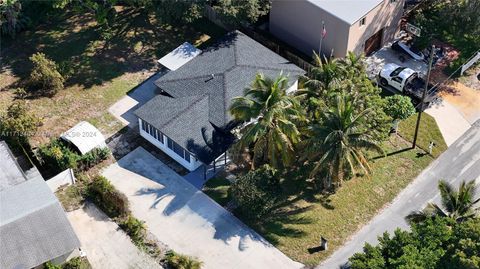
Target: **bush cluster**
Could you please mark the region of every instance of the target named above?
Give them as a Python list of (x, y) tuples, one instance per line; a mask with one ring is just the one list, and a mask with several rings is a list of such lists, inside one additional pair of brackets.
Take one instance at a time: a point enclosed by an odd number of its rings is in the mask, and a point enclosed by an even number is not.
[(202, 265), (202, 262), (197, 260), (196, 258), (185, 255), (179, 254), (171, 250), (166, 253), (164, 261), (168, 267), (168, 268), (173, 269), (200, 269)]
[(44, 269), (91, 269), (91, 266), (86, 258), (82, 257), (76, 257), (71, 259), (65, 263), (60, 265), (55, 265), (50, 262), (45, 263), (44, 265)]
[(127, 197), (122, 193), (115, 189), (113, 185), (106, 178), (102, 176), (96, 176), (89, 185), (87, 191), (87, 197), (91, 199), (105, 214), (111, 218), (124, 217), (129, 216), (130, 213), (128, 201)]
[(144, 248), (145, 247), (145, 243), (146, 229), (143, 221), (137, 219), (131, 215), (128, 215), (124, 220), (119, 223), (120, 228), (122, 228), (130, 237), (134, 244), (140, 248)]
[(96, 148), (84, 155), (80, 155), (75, 151), (71, 149), (67, 143), (60, 139), (56, 139), (47, 144), (39, 147), (38, 156), (42, 164), (48, 168), (58, 172), (71, 168), (77, 171), (85, 171), (109, 157), (110, 152), (108, 148)]
[(42, 53), (36, 53), (29, 58), (33, 64), (33, 69), (30, 75), (30, 85), (33, 90), (40, 95), (45, 96), (52, 96), (64, 87), (64, 79), (57, 69), (58, 69), (56, 63), (48, 58)]
[(229, 190), (230, 196), (237, 206), (236, 213), (240, 214), (249, 220), (256, 221), (261, 219), (271, 212), (272, 209), (279, 200), (281, 190), (278, 178), (275, 176), (275, 172), (269, 165), (264, 165), (258, 169), (247, 173), (246, 175), (239, 177), (235, 183), (234, 182)]

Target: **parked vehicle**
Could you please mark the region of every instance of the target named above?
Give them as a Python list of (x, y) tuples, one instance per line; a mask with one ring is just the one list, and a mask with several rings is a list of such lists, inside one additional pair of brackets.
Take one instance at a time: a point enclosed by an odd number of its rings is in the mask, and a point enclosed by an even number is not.
[[(401, 66), (391, 63), (385, 65), (378, 75), (378, 83), (383, 87), (389, 90), (393, 89), (414, 99), (414, 101), (418, 102), (422, 99), (422, 95), (425, 87), (425, 80), (420, 77), (419, 73), (409, 68)], [(425, 102), (428, 103), (432, 101), (436, 98), (436, 93), (437, 89), (432, 87), (434, 86), (429, 83), (428, 90), (428, 94), (426, 98)]]
[(400, 54), (399, 58), (402, 63), (406, 60), (405, 56), (406, 56), (418, 61), (423, 61), (425, 60), (425, 56), (420, 50), (413, 46), (409, 45), (406, 43), (402, 41), (398, 40), (393, 43), (391, 47), (392, 47), (392, 49)]

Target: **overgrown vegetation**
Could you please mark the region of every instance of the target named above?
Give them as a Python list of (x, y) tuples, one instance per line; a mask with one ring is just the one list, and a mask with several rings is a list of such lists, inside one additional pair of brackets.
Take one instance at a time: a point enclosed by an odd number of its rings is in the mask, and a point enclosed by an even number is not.
[(236, 213), (249, 221), (258, 221), (268, 215), (277, 203), (280, 196), (281, 189), (280, 191), (279, 179), (275, 175), (275, 171), (269, 165), (265, 165), (257, 169), (249, 172), (247, 174), (240, 177), (234, 182), (229, 190), (229, 194), (236, 206)]
[(135, 218), (132, 215), (128, 215), (126, 218), (119, 223), (120, 228), (121, 228), (129, 235), (131, 239), (138, 248), (144, 249), (145, 247), (146, 228), (145, 227), (144, 222)]
[(364, 247), (363, 252), (353, 255), (350, 259), (352, 269), (411, 268), (454, 269), (467, 268), (476, 269), (480, 268), (480, 220), (478, 216), (480, 209), (476, 206), (480, 201), (475, 199), (475, 180), (468, 182), (462, 182), (456, 191), (451, 185), (443, 181), (438, 182), (441, 195), (443, 208), (435, 204), (429, 204), (425, 209), (411, 213), (406, 218), (410, 223), (412, 230), (408, 231), (396, 230), (392, 236), (387, 232), (378, 237), (379, 243), (376, 247), (367, 243)]
[(195, 258), (190, 256), (179, 254), (173, 251), (170, 251), (166, 253), (164, 262), (167, 264), (168, 268), (173, 269), (200, 269), (202, 265), (202, 262)]
[(5, 114), (0, 114), (0, 139), (7, 141), (11, 147), (29, 148), (28, 138), (33, 135), (36, 135), (36, 131), (37, 131), (42, 122), (31, 110), (27, 108), (27, 104), (23, 101), (16, 101), (11, 103), (7, 110)]
[(101, 176), (96, 176), (88, 186), (87, 197), (93, 201), (105, 214), (111, 218), (124, 217), (128, 216), (130, 213), (128, 200), (126, 196), (122, 193), (115, 189), (115, 188), (105, 177)]
[(58, 91), (62, 90), (64, 85), (64, 79), (62, 75), (58, 72), (56, 63), (49, 59), (42, 53), (36, 53), (29, 58), (33, 64), (33, 68), (29, 80), (30, 88), (33, 94), (44, 96), (51, 96), (55, 95)]
[(413, 23), (420, 27), (422, 31), (421, 37), (416, 41), (421, 48), (428, 46), (433, 39), (437, 39), (449, 43), (454, 47), (460, 51), (460, 55), (458, 59), (451, 63), (450, 67), (446, 72), (452, 72), (469, 59), (480, 47), (480, 16), (478, 16), (480, 9), (480, 1), (476, 0), (467, 0), (463, 1), (453, 0), (429, 0), (422, 1), (419, 8), (415, 10)]
[(55, 265), (50, 262), (45, 263), (44, 265), (44, 269), (90, 269), (92, 268), (90, 264), (87, 259), (88, 258), (82, 257), (76, 257), (71, 259), (67, 262), (60, 265)]
[(83, 155), (81, 155), (68, 144), (61, 139), (53, 139), (50, 143), (40, 146), (38, 150), (38, 156), (40, 163), (49, 169), (58, 173), (66, 169), (70, 168), (76, 171), (85, 171), (97, 164), (108, 158), (110, 154), (110, 151), (107, 147), (103, 148), (95, 148), (89, 152)]

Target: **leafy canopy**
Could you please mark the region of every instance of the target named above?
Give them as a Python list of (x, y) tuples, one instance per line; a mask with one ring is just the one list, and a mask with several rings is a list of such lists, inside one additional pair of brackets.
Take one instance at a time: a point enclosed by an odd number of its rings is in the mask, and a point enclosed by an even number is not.
[(358, 110), (358, 100), (354, 97), (344, 93), (335, 95), (336, 102), (330, 107), (321, 111), (319, 121), (314, 122), (308, 127), (307, 132), (308, 138), (305, 139), (302, 147), (305, 151), (305, 157), (315, 165), (309, 176), (320, 178), (323, 182), (325, 188), (337, 187), (341, 185), (346, 175), (350, 176), (357, 173), (357, 168), (368, 174), (371, 169), (368, 163), (368, 159), (363, 152), (366, 150), (374, 150), (383, 154), (383, 151), (374, 138), (371, 131), (365, 124), (365, 118), (370, 116), (370, 109)]
[(353, 269), (380, 269), (387, 268), (398, 269), (402, 268), (451, 269), (480, 269), (480, 218), (470, 219), (464, 222), (457, 223), (449, 218), (435, 217), (418, 224), (412, 224), (411, 231), (404, 231), (397, 229), (391, 237), (386, 231), (379, 239), (379, 243), (376, 247), (367, 243), (364, 247), (363, 252), (355, 254), (349, 259)]
[(63, 89), (64, 83), (64, 79), (60, 73), (58, 72), (56, 63), (48, 58), (42, 53), (36, 53), (29, 58), (33, 64), (33, 68), (30, 77), (30, 83), (32, 88), (40, 94), (50, 96), (56, 94), (59, 90)]
[(286, 90), (288, 86), (288, 81), (286, 76), (280, 74), (277, 78), (273, 79), (266, 77), (262, 74), (257, 74), (255, 79), (251, 87), (247, 89), (244, 96), (233, 98), (230, 111), (236, 121), (246, 122), (246, 126), (242, 130), (242, 134), (239, 141), (240, 149), (251, 148), (253, 153), (253, 164), (258, 163), (268, 163), (275, 168), (280, 168), (288, 166), (294, 161), (295, 155), (295, 144), (299, 142), (300, 134), (296, 123), (304, 118), (299, 102), (293, 96), (287, 95)]

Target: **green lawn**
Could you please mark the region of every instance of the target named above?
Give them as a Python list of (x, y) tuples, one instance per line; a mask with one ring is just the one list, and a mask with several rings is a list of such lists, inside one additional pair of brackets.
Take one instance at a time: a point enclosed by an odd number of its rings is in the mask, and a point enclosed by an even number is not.
[(209, 180), (206, 183), (202, 190), (202, 191), (215, 201), (222, 206), (224, 206), (229, 202), (228, 191), (229, 188), (231, 183), (226, 179), (222, 177), (217, 177)]
[(3, 58), (0, 70), (0, 88), (5, 90), (0, 91), (0, 113), (4, 111), (14, 98), (12, 89), (22, 85), (28, 77), (31, 66), (28, 57), (34, 53), (41, 52), (57, 62), (65, 74), (68, 74), (64, 89), (52, 98), (39, 98), (27, 100), (29, 107), (44, 120), (39, 132), (43, 135), (30, 139), (34, 146), (49, 141), (48, 135), (57, 136), (81, 120), (89, 120), (107, 135), (112, 134), (121, 129), (122, 125), (108, 113), (108, 107), (124, 96), (130, 90), (157, 71), (156, 60), (163, 56), (182, 43), (187, 41), (201, 47), (225, 33), (222, 29), (206, 20), (200, 20), (192, 24), (175, 26), (158, 22), (154, 15), (130, 9), (125, 9), (119, 13), (118, 18), (112, 26), (110, 38), (103, 32), (91, 15), (72, 15), (67, 12), (63, 18), (21, 33), (13, 40), (2, 40), (1, 54)]
[[(383, 208), (390, 202), (424, 169), (435, 159), (431, 156), (426, 154), (420, 149), (411, 150), (411, 143), (396, 135), (391, 135), (388, 141), (382, 144), (388, 156), (379, 156), (372, 152), (370, 156), (373, 170), (371, 176), (360, 176), (347, 181), (335, 194), (329, 195), (318, 194), (305, 179), (309, 168), (304, 166), (291, 169), (282, 180), (282, 184), (287, 201), (282, 203), (270, 214), (268, 218), (260, 223), (247, 223), (283, 252), (293, 259), (308, 265), (316, 265), (330, 255), (344, 243), (357, 231), (370, 220)], [(421, 132), (419, 141), (429, 141), (432, 137), (441, 141), (434, 154), (437, 155), (446, 148), (433, 119), (427, 115), (424, 119), (425, 126), (429, 126), (430, 132)], [(329, 251), (309, 254), (309, 249), (318, 246), (321, 235), (329, 240)], [(415, 122), (413, 118), (403, 122), (400, 131), (411, 130), (414, 126)]]
[[(435, 143), (435, 145), (432, 151), (432, 156), (437, 157), (448, 148), (439, 129), (436, 123), (434, 118), (429, 115), (425, 113), (422, 113), (422, 117), (420, 122), (419, 133), (417, 141), (417, 146), (427, 151), (431, 140)], [(399, 126), (399, 134), (404, 138), (409, 141), (413, 141), (413, 140), (418, 113), (401, 122)]]

